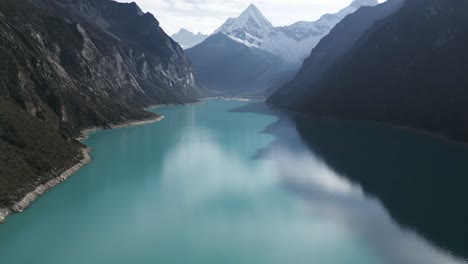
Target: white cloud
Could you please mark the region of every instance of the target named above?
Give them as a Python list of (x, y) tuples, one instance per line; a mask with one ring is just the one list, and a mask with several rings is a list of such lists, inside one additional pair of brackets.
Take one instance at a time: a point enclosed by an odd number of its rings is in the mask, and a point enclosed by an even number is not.
[[(228, 17), (236, 17), (251, 3), (255, 4), (274, 25), (279, 26), (288, 25), (298, 21), (313, 21), (319, 18), (322, 14), (336, 12), (350, 4), (353, 0), (226, 0), (222, 1), (216, 0), (134, 0), (144, 11), (153, 13), (160, 22), (164, 30), (170, 34), (176, 33), (182, 27), (194, 32), (201, 32), (206, 34), (210, 34), (224, 22)], [(117, 0), (121, 2), (130, 2), (133, 0)]]

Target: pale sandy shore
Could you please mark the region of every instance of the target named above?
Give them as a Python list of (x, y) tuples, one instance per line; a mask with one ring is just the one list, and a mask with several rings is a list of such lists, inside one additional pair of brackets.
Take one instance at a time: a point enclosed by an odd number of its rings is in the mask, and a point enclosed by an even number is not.
[[(75, 173), (92, 161), (91, 160), (90, 153), (92, 149), (88, 147), (83, 149), (83, 159), (79, 161), (79, 162), (60, 174), (59, 176), (51, 180), (46, 183), (39, 186), (33, 191), (29, 193), (20, 201), (16, 203), (10, 208), (0, 208), (0, 224), (3, 224), (8, 216), (16, 213), (20, 213), (28, 207), (41, 196), (45, 193), (70, 177)], [(126, 127), (137, 126), (148, 124), (160, 121), (165, 117), (163, 116), (156, 116), (156, 117), (144, 120), (135, 121), (131, 121), (120, 124), (112, 125), (105, 127), (97, 127), (85, 129), (81, 131), (82, 136), (76, 139), (82, 141), (86, 139), (90, 133), (102, 130), (122, 128)]]
[(95, 132), (103, 130), (115, 129), (128, 127), (137, 126), (158, 122), (164, 119), (164, 116), (156, 116), (156, 117), (148, 119), (136, 121), (132, 121), (126, 122), (121, 124), (113, 125), (112, 124), (107, 127), (94, 127), (85, 129), (81, 131), (81, 136), (77, 138), (78, 141), (82, 141), (86, 140), (89, 136), (89, 134)]

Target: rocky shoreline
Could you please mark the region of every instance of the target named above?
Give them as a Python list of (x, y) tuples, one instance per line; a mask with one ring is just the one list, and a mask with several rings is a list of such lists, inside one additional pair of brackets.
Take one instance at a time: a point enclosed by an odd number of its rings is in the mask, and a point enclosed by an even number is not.
[(46, 183), (39, 186), (33, 191), (29, 193), (20, 201), (15, 204), (10, 208), (0, 208), (0, 224), (4, 223), (6, 217), (12, 214), (16, 213), (20, 213), (29, 206), (41, 196), (46, 192), (56, 186), (62, 182), (66, 180), (83, 167), (87, 165), (91, 160), (90, 153), (92, 149), (87, 147), (83, 149), (83, 158), (76, 164), (70, 168), (63, 172), (57, 177), (51, 180)]
[(128, 127), (137, 126), (153, 123), (158, 122), (164, 119), (164, 116), (155, 116), (155, 117), (148, 119), (136, 121), (132, 121), (126, 122), (121, 124), (113, 125), (112, 124), (107, 127), (94, 127), (85, 129), (81, 131), (81, 136), (77, 138), (75, 140), (82, 141), (86, 140), (89, 136), (89, 134), (95, 132), (103, 130), (117, 129), (122, 128)]
[[(29, 193), (20, 201), (16, 203), (10, 208), (0, 208), (0, 224), (3, 224), (8, 216), (13, 214), (22, 212), (41, 196), (45, 193), (70, 177), (75, 173), (92, 161), (91, 160), (90, 152), (93, 150), (86, 146), (83, 150), (83, 159), (62, 173), (57, 177), (51, 180), (46, 183), (39, 186), (33, 191)], [(97, 127), (85, 129), (81, 131), (82, 136), (76, 139), (82, 141), (88, 138), (88, 136), (90, 133), (102, 130), (123, 128), (125, 127), (138, 126), (148, 124), (160, 121), (165, 117), (163, 116), (155, 116), (155, 117), (148, 119), (136, 121), (131, 121), (120, 124), (114, 125), (110, 125), (107, 127)]]

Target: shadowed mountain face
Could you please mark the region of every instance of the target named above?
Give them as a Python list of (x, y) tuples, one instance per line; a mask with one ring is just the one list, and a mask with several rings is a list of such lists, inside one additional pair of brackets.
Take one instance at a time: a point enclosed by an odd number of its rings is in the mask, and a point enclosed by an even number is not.
[(313, 85), (319, 81), (321, 76), (329, 70), (352, 49), (354, 45), (375, 23), (397, 11), (402, 5), (404, 0), (389, 0), (386, 2), (377, 6), (365, 7), (361, 8), (353, 14), (346, 17), (332, 29), (329, 35), (325, 36), (313, 50), (309, 58), (307, 58), (298, 74), (294, 79), (277, 90), (268, 100), (268, 102), (278, 107), (285, 108), (289, 108), (306, 93)]
[[(187, 50), (187, 53), (193, 64), (201, 83), (216, 94), (241, 95), (255, 95), (255, 93), (261, 94), (274, 83), (276, 78), (280, 78), (283, 76), (274, 74), (278, 69), (278, 65), (283, 62), (280, 58), (270, 53), (257, 48), (250, 47), (235, 41), (221, 33), (211, 36), (201, 44)], [(274, 78), (267, 78), (271, 76), (276, 76)]]
[(0, 56), (5, 63), (1, 67), (0, 76), (3, 81), (0, 85), (1, 97), (15, 102), (32, 114), (71, 135), (77, 135), (80, 129), (95, 126), (105, 126), (130, 120), (149, 118), (153, 115), (138, 109), (154, 104), (193, 102), (202, 95), (189, 62), (182, 49), (163, 32), (155, 18), (149, 13), (145, 14), (134, 4), (123, 4), (106, 0), (93, 1), (55, 0), (16, 1), (6, 0), (0, 3), (0, 34), (2, 38), (0, 45)]
[(464, 1), (421, 0), (405, 1), (401, 9), (389, 17), (375, 24), (364, 36), (359, 39), (353, 49), (349, 52), (324, 74), (318, 82), (311, 83), (302, 97), (291, 104), (290, 109), (317, 114), (381, 121), (428, 130), (459, 140), (468, 140), (468, 113), (465, 109), (468, 102), (467, 86), (468, 54), (466, 50), (468, 43), (468, 3)]

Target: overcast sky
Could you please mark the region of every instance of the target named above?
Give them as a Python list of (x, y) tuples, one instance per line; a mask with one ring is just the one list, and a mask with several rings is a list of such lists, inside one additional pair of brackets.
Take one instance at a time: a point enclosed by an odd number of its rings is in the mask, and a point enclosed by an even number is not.
[(117, 0), (121, 2), (130, 2), (134, 1), (146, 12), (151, 12), (160, 22), (163, 29), (169, 34), (176, 33), (179, 29), (184, 28), (196, 33), (201, 32), (205, 34), (210, 34), (230, 17), (236, 17), (252, 3), (258, 6), (265, 16), (268, 19), (276, 26), (288, 25), (298, 21), (313, 21), (317, 19), (322, 15), (326, 13), (334, 13), (347, 6), (353, 1), (351, 0)]

